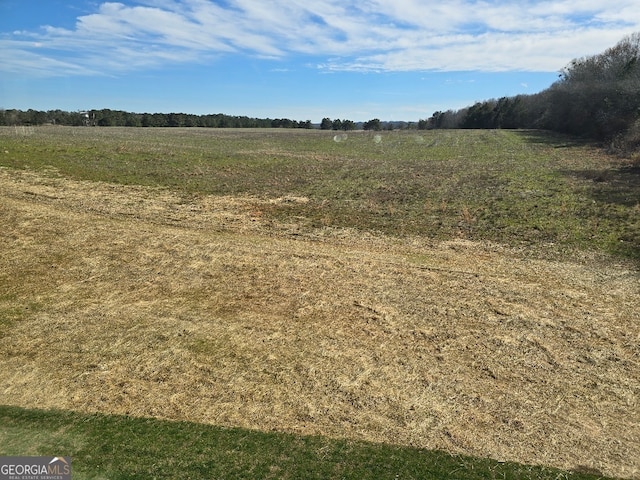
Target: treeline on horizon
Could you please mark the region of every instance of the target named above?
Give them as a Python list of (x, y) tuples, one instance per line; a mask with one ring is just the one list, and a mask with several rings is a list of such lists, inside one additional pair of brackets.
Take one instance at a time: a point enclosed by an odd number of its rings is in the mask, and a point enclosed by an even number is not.
[(383, 122), (377, 119), (357, 123), (351, 120), (323, 118), (321, 124), (313, 124), (310, 120), (300, 121), (288, 119), (265, 119), (219, 114), (199, 115), (180, 113), (135, 113), (106, 109), (81, 112), (22, 110), (0, 109), (0, 126), (49, 124), (83, 126), (177, 127), (239, 128), (320, 128), (326, 130), (377, 130), (402, 128), (431, 129), (544, 129), (609, 142), (614, 149), (627, 151), (640, 148), (640, 31), (624, 38), (616, 45), (597, 55), (574, 59), (560, 72), (559, 79), (547, 89), (535, 94), (485, 100), (459, 110), (437, 111), (429, 118), (415, 122)]
[(357, 122), (347, 119), (337, 119), (323, 118), (320, 124), (313, 124), (310, 120), (300, 121), (283, 118), (272, 119), (268, 118), (264, 119), (244, 116), (233, 116), (220, 113), (216, 114), (199, 115), (180, 113), (133, 113), (125, 111), (106, 109), (72, 112), (60, 110), (41, 111), (30, 109), (26, 111), (14, 109), (0, 109), (0, 126), (56, 125), (75, 126), (114, 126), (137, 127), (194, 127), (217, 128), (297, 128), (308, 129), (319, 128), (323, 130), (341, 130), (346, 131), (362, 129), (367, 130), (389, 130), (398, 129), (417, 128), (417, 123), (399, 121), (389, 122), (383, 122), (377, 118), (364, 122)]
[(626, 37), (613, 47), (600, 54), (572, 60), (560, 73), (559, 79), (547, 89), (537, 94), (508, 97), (483, 101), (457, 111), (435, 112), (428, 120), (420, 120), (418, 128), (425, 129), (467, 128), (484, 129), (541, 129), (570, 134), (600, 141), (607, 141), (616, 150), (628, 151), (640, 148), (640, 31)]
[(26, 111), (12, 109), (0, 110), (0, 125), (10, 126), (15, 125), (43, 125), (47, 124), (73, 126), (115, 126), (138, 127), (197, 127), (220, 128), (313, 128), (311, 121), (298, 121), (286, 119), (263, 119), (244, 116), (233, 116), (220, 113), (216, 114), (199, 115), (180, 113), (134, 113), (125, 111), (108, 109), (90, 110), (83, 112), (71, 112), (60, 110), (39, 111), (30, 109)]

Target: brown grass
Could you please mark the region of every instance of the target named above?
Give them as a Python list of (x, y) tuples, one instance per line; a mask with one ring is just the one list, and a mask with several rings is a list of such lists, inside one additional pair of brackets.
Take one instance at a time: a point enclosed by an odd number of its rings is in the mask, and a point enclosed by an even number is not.
[(260, 215), (260, 206), (275, 202), (305, 202), (303, 197), (268, 199), (179, 196), (166, 190), (75, 181), (0, 168), (0, 290), (0, 386), (0, 404), (116, 413), (396, 443), (571, 469), (596, 469), (608, 475), (640, 478), (640, 275), (630, 267), (586, 259), (584, 264), (536, 260), (505, 246), (458, 241), (434, 243), (418, 238), (401, 240), (327, 228), (301, 233), (294, 224), (277, 224)]

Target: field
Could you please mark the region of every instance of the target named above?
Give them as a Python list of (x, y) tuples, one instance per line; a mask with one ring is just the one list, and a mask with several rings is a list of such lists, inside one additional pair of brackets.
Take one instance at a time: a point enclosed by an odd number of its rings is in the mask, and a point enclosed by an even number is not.
[[(9, 427), (0, 427), (0, 454), (19, 453), (21, 434), (50, 449), (58, 435), (64, 447), (79, 453), (90, 447), (65, 435), (64, 423), (43, 441), (34, 431), (39, 409), (54, 409), (72, 425), (94, 418), (153, 419), (198, 423), (190, 431), (205, 438), (204, 425), (233, 428), (237, 438), (255, 439), (259, 431), (311, 458), (326, 450), (376, 458), (403, 458), (398, 468), (433, 450), (498, 461), (491, 466), (465, 458), (454, 466), (460, 478), (475, 478), (482, 465), (502, 479), (501, 462), (517, 462), (597, 475), (640, 478), (640, 172), (637, 162), (609, 156), (594, 146), (541, 132), (503, 131), (353, 132), (346, 135), (317, 131), (21, 127), (0, 129), (0, 384), (0, 406)], [(293, 478), (286, 453), (278, 454), (258, 477)], [(374, 457), (375, 444), (401, 449)], [(404, 472), (399, 478), (429, 478), (426, 471)], [(534, 470), (531, 478), (557, 478), (559, 474)], [(325, 477), (341, 478), (347, 470), (334, 467)], [(113, 476), (93, 466), (86, 477)]]

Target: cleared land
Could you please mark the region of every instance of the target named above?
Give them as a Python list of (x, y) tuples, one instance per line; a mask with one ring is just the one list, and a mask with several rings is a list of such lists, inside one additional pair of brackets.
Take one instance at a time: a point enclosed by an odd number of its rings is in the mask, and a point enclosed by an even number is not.
[[(489, 218), (470, 202), (481, 185), (468, 186), (461, 179), (475, 174), (460, 168), (455, 183), (432, 183), (430, 191), (448, 189), (444, 203), (421, 199), (422, 213), (413, 210), (412, 195), (400, 188), (441, 165), (428, 160), (440, 137), (391, 136), (394, 142), (415, 147), (414, 168), (401, 170), (389, 152), (404, 151), (357, 136), (371, 154), (345, 155), (343, 200), (330, 200), (320, 166), (315, 184), (294, 168), (339, 162), (344, 141), (314, 132), (294, 135), (296, 146), (258, 132), (209, 134), (236, 154), (224, 168), (213, 160), (187, 164), (200, 184), (168, 185), (171, 174), (143, 175), (134, 157), (118, 158), (117, 151), (151, 152), (132, 137), (138, 130), (115, 130), (110, 156), (94, 167), (122, 182), (124, 173), (113, 173), (128, 161), (136, 165), (130, 175), (141, 175), (163, 188), (83, 180), (69, 150), (86, 157), (86, 150), (71, 141), (65, 147), (34, 135), (16, 139), (6, 130), (8, 167), (0, 169), (0, 237), (4, 246), (0, 253), (0, 404), (134, 415), (401, 444), (569, 469), (596, 470), (608, 475), (638, 477), (640, 470), (640, 276), (633, 260), (636, 205), (626, 197), (601, 205), (586, 188), (609, 188), (621, 168), (634, 176), (634, 165), (599, 164), (603, 182), (585, 172), (568, 180), (592, 208), (616, 210), (627, 244), (612, 257), (609, 243), (593, 232), (594, 243), (565, 241), (541, 224), (537, 231), (513, 221), (513, 238), (501, 231), (502, 242), (487, 239)], [(485, 173), (533, 148), (548, 175), (520, 180), (530, 183), (557, 178), (550, 165), (578, 164), (580, 157), (596, 165), (598, 152), (587, 146), (532, 144), (511, 133), (446, 132), (449, 152), (484, 142), (498, 163), (484, 160)], [(542, 210), (535, 219), (565, 215), (547, 192), (501, 182), (493, 193), (498, 220), (502, 203), (521, 210), (533, 196)], [(366, 163), (387, 165), (386, 180), (376, 190), (361, 181)], [(429, 237), (419, 229), (393, 232), (389, 224), (421, 219), (443, 228)], [(34, 149), (33, 162), (48, 148), (51, 160), (22, 170), (20, 146)], [(233, 135), (277, 143), (270, 153), (235, 142)], [(210, 147), (192, 139), (181, 148), (207, 152)], [(574, 208), (570, 190), (559, 190), (566, 208)], [(377, 212), (384, 221), (365, 229)], [(626, 180), (627, 193), (636, 192), (633, 181)], [(155, 161), (154, 172), (172, 165)], [(178, 134), (165, 140), (179, 146)], [(537, 244), (536, 235), (544, 235), (548, 242)], [(66, 130), (84, 136), (89, 129)], [(490, 183), (503, 178), (501, 169)]]

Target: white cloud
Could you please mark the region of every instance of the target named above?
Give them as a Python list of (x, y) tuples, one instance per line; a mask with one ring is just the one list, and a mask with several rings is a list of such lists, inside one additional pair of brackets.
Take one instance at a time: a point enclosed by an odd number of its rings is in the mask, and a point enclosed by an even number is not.
[(92, 69), (80, 64), (64, 59), (59, 59), (41, 52), (43, 45), (34, 46), (31, 42), (16, 42), (4, 40), (0, 40), (0, 51), (2, 51), (3, 60), (0, 64), (0, 71), (17, 74), (31, 76), (46, 76), (50, 77), (54, 76), (71, 75), (97, 75), (101, 74), (100, 70)]
[(286, 58), (301, 54), (317, 57), (319, 65), (328, 70), (397, 71), (419, 70), (556, 71), (576, 57), (600, 52), (616, 43), (626, 34), (640, 30), (640, 11), (635, 0), (622, 0), (607, 3), (600, 0), (570, 0), (522, 1), (454, 0), (447, 2), (428, 0), (373, 0), (366, 2), (351, 0), (228, 0), (224, 2), (209, 0), (131, 0), (127, 3), (102, 2), (94, 13), (78, 17), (74, 29), (47, 26), (36, 32), (17, 31), (3, 36), (11, 42), (9, 53), (4, 49), (0, 70), (46, 74), (91, 74), (97, 71), (123, 71), (186, 62), (204, 62), (223, 54), (258, 56), (264, 58)]

